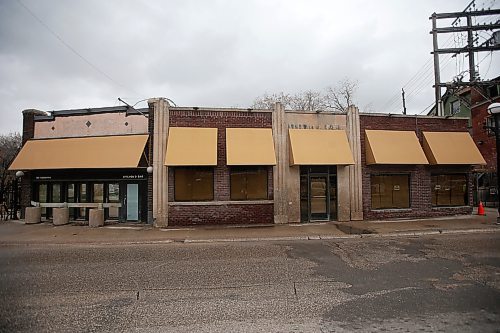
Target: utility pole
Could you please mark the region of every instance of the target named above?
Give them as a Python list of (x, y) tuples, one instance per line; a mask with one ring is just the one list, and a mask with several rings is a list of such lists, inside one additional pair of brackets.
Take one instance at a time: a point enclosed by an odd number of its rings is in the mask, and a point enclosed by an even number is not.
[[(500, 15), (500, 9), (475, 10), (473, 11), (469, 10), (474, 3), (474, 0), (462, 12), (440, 13), (433, 13), (429, 19), (432, 20), (432, 31), (430, 32), (433, 36), (434, 73), (435, 77), (435, 82), (434, 82), (436, 107), (437, 115), (442, 116), (443, 111), (440, 105), (441, 93), (441, 87), (447, 87), (451, 84), (442, 83), (440, 78), (439, 55), (444, 54), (456, 54), (467, 53), (469, 58), (469, 82), (460, 81), (452, 83), (452, 87), (469, 86), (468, 87), (485, 85), (500, 84), (500, 80), (484, 81), (477, 80), (475, 64), (475, 52), (488, 52), (500, 50), (500, 45), (494, 43), (486, 42), (476, 46), (474, 44), (473, 31), (492, 31), (500, 29), (500, 19), (493, 20), (493, 23), (477, 24), (473, 24), (472, 17), (491, 16)], [(452, 48), (440, 48), (438, 44), (438, 34), (447, 33), (454, 33), (456, 32), (467, 32), (467, 44), (463, 46)], [(454, 23), (450, 26), (437, 28), (437, 20), (442, 19), (450, 19), (455, 18)], [(457, 26), (453, 26), (455, 22), (462, 17), (466, 17), (467, 25)]]
[(432, 19), (432, 26), (433, 42), (434, 70), (435, 82), (434, 86), (435, 90), (435, 108), (437, 116), (442, 116), (442, 111), (440, 105), (441, 105), (440, 101), (441, 97), (440, 75), (439, 56), (437, 52), (438, 48), (438, 35), (436, 30), (437, 28), (437, 17), (436, 19), (437, 14), (433, 13), (431, 17)]
[(405, 92), (403, 87), (402, 90), (402, 95), (403, 111), (403, 115), (406, 115), (407, 113), (405, 101)]
[(472, 23), (472, 18), (471, 16), (467, 16), (467, 45), (469, 49), (468, 55), (469, 65), (469, 81), (472, 82), (476, 80), (475, 69), (475, 61), (474, 56), (475, 58), (474, 51), (473, 53), (472, 49), (474, 46), (473, 38)]

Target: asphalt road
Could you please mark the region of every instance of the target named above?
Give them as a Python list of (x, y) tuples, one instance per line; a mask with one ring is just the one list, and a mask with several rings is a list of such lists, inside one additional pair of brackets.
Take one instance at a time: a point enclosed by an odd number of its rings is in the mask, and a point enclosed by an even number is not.
[(500, 332), (500, 234), (492, 233), (408, 238), (373, 238), (336, 241), (271, 242), (203, 244), (187, 244), (92, 246), (88, 245), (0, 246), (0, 331), (51, 332), (118, 332), (341, 332), (362, 331), (385, 332)]

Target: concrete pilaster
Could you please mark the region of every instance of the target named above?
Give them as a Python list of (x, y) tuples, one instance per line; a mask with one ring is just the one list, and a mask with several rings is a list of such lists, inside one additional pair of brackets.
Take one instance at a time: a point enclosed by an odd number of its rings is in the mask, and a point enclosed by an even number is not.
[(363, 220), (362, 182), (361, 150), (360, 135), (360, 120), (358, 107), (350, 106), (347, 111), (347, 131), (348, 139), (353, 156), (355, 164), (347, 167), (349, 175), (350, 201), (350, 220)]
[(283, 224), (288, 222), (288, 215), (287, 210), (288, 206), (287, 185), (287, 174), (289, 167), (288, 150), (288, 146), (287, 142), (288, 138), (287, 131), (287, 125), (285, 117), (284, 106), (280, 103), (276, 103), (273, 112), (272, 121), (272, 125), (275, 148), (277, 159), (277, 164), (273, 169), (274, 201), (274, 224)]
[(343, 222), (350, 221), (350, 189), (349, 166), (339, 165), (337, 167), (337, 208), (338, 206), (337, 220)]
[(154, 119), (153, 142), (153, 213), (154, 225), (158, 227), (164, 227), (168, 225), (168, 172), (167, 168), (164, 164), (169, 125), (169, 105), (165, 98), (156, 98), (148, 100), (148, 104), (153, 107)]

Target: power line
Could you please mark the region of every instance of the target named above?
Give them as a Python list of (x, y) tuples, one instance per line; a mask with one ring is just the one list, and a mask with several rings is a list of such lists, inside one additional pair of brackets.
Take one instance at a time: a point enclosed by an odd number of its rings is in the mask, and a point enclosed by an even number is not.
[(66, 47), (83, 61), (92, 68), (99, 73), (115, 84), (132, 92), (140, 96), (144, 96), (143, 95), (132, 89), (122, 84), (115, 80), (109, 75), (98, 67), (88, 60), (58, 34), (53, 30), (41, 19), (20, 0), (16, 1), (34, 18), (58, 40)]

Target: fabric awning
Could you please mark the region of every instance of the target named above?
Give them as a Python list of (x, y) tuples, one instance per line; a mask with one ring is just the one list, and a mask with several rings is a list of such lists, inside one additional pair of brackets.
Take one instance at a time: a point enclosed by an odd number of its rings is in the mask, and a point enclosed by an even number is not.
[(479, 150), (468, 132), (423, 132), (424, 139), (423, 144), (424, 151), (428, 159), (431, 164), (460, 165), (466, 165), (487, 164), (479, 151)]
[(347, 136), (344, 130), (327, 130), (305, 129), (289, 129), (290, 147), (290, 165), (347, 165), (354, 164), (354, 160), (352, 154), (348, 141)]
[(272, 133), (272, 129), (268, 128), (226, 128), (226, 143), (227, 165), (276, 165), (276, 158)]
[(217, 128), (174, 127), (169, 128), (165, 161), (165, 165), (170, 166), (217, 166)]
[(68, 169), (131, 168), (137, 168), (148, 139), (148, 135), (125, 135), (123, 136), (83, 137), (75, 138), (30, 140), (26, 142), (14, 160), (9, 169), (14, 170)]
[(424, 152), (414, 131), (399, 131), (377, 130), (365, 130), (365, 138), (366, 164), (382, 164), (415, 165), (424, 165), (429, 164)]

